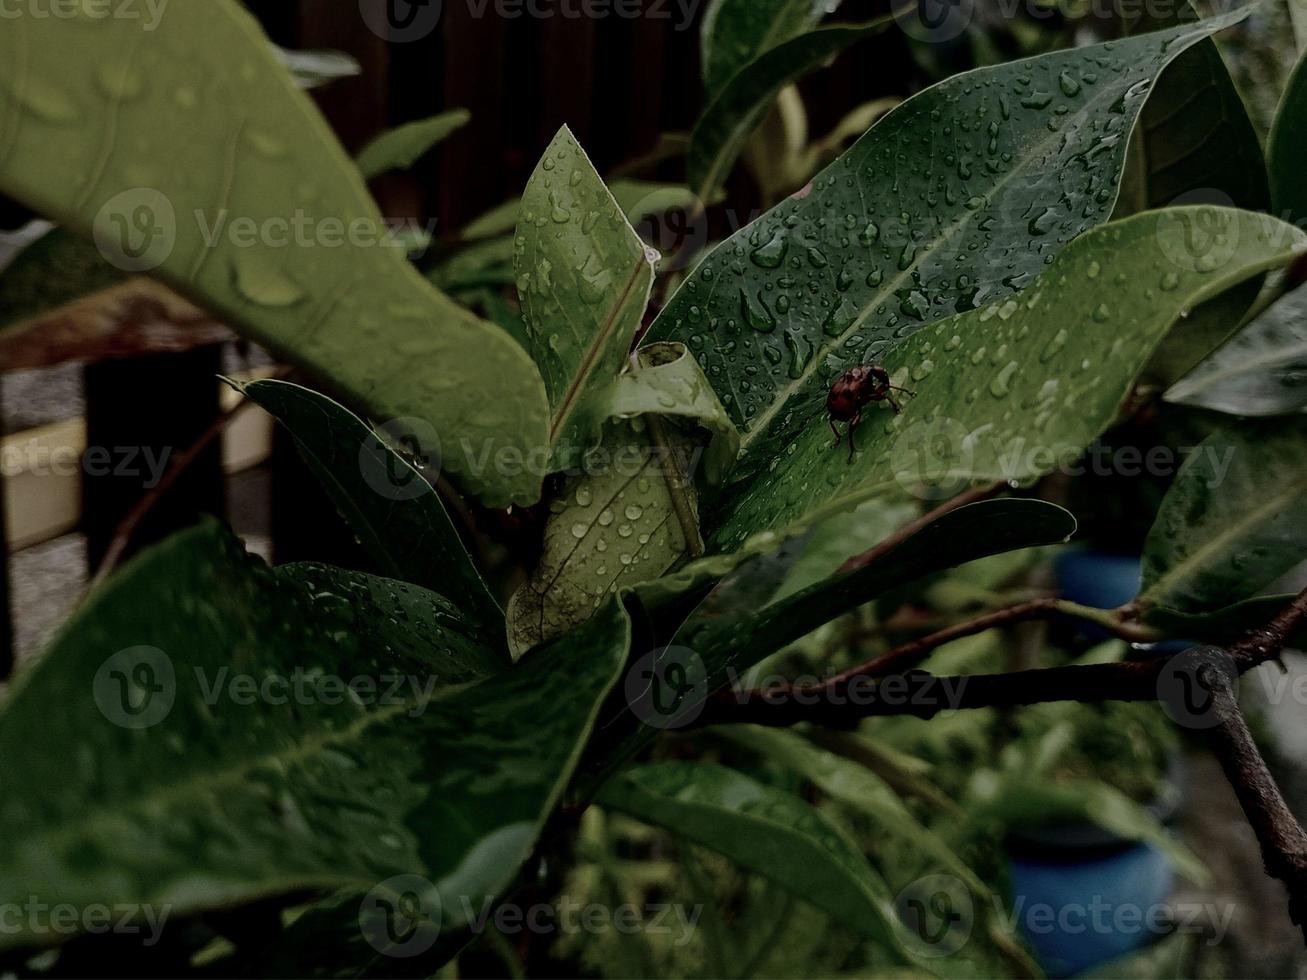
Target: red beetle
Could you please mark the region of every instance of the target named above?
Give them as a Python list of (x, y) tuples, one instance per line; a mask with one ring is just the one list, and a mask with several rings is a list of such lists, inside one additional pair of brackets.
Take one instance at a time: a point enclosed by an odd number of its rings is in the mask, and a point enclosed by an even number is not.
[(836, 436), (835, 447), (840, 446), (841, 434), (836, 425), (837, 420), (847, 422), (851, 463), (855, 451), (854, 430), (862, 420), (862, 409), (871, 402), (887, 401), (896, 414), (902, 410), (892, 395), (891, 391), (898, 391), (910, 396), (915, 393), (891, 384), (890, 375), (884, 368), (874, 365), (860, 365), (847, 370), (831, 385), (826, 404), (830, 425)]

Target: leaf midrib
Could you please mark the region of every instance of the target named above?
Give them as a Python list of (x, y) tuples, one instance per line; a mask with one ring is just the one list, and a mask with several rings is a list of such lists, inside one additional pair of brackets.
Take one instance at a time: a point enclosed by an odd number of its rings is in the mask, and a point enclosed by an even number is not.
[(1223, 525), (1223, 529), (1213, 536), (1158, 578), (1139, 596), (1138, 603), (1143, 606), (1156, 605), (1158, 594), (1164, 594), (1177, 579), (1182, 579), (1186, 572), (1207, 568), (1208, 560), (1223, 550), (1250, 530), (1254, 529), (1282, 510), (1284, 506), (1300, 496), (1307, 487), (1307, 475), (1300, 475), (1298, 479), (1252, 510), (1244, 512), (1242, 518)]
[[(948, 242), (965, 228), (983, 209), (972, 211), (963, 209), (963, 214), (925, 247), (921, 248), (910, 264), (885, 282), (885, 286), (864, 304), (863, 310), (844, 332), (834, 337), (823, 337), (822, 345), (815, 350), (800, 375), (778, 390), (769, 407), (754, 420), (747, 430), (742, 433), (740, 451), (742, 456), (753, 442), (770, 432), (769, 424), (807, 384), (819, 367), (825, 363), (825, 355), (838, 348), (863, 327), (876, 308), (896, 291), (939, 246)], [(1022, 155), (1020, 165), (1014, 167), (986, 193), (991, 198), (1019, 176), (1025, 176), (1027, 164), (1064, 137), (1065, 126), (1042, 139), (1028, 152)], [(1067, 123), (1082, 121), (1087, 114), (1110, 96), (1114, 99), (1122, 89), (1105, 86), (1067, 119)], [(1195, 41), (1210, 35), (1210, 31), (1203, 33), (1195, 32), (1187, 37), (1191, 44), (1169, 50), (1168, 65)], [(881, 118), (878, 125), (882, 125), (895, 113), (912, 104), (907, 101)], [(988, 69), (982, 68), (951, 77), (950, 82)], [(1131, 137), (1138, 122), (1137, 114), (1131, 128)], [(1114, 187), (1119, 194), (1119, 175)]]

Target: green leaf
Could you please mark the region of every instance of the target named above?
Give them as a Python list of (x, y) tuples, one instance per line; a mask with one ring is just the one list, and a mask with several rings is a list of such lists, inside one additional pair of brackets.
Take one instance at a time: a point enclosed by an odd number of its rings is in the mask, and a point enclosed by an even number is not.
[[(852, 461), (844, 448), (835, 449), (820, 401), (813, 412), (793, 412), (809, 422), (801, 432), (791, 422), (753, 445), (706, 516), (710, 551), (733, 551), (759, 530), (793, 527), (844, 509), (870, 497), (914, 491), (931, 498), (968, 481), (1031, 480), (1071, 460), (1111, 423), (1136, 377), (1171, 324), (1185, 312), (1246, 278), (1288, 262), (1307, 247), (1307, 235), (1266, 215), (1212, 208), (1178, 208), (1142, 214), (1086, 233), (1069, 246), (1018, 296), (922, 328), (878, 358), (898, 384), (914, 390), (897, 416), (884, 404), (870, 408), (856, 435), (860, 451)], [(786, 432), (790, 439), (761, 482), (755, 454)], [(1209, 249), (1195, 257), (1188, 250), (1195, 226), (1210, 230)]]
[[(1214, 40), (1206, 39), (1188, 49), (1169, 65), (1154, 83), (1133, 136), (1114, 218), (1179, 204), (1216, 204), (1252, 210), (1268, 210), (1271, 200), (1259, 136)], [(1168, 333), (1145, 371), (1151, 382), (1167, 385), (1180, 378), (1233, 332), (1258, 296), (1262, 278), (1256, 277), (1194, 310)], [(1199, 19), (1188, 0), (1142, 12), (1133, 25), (1134, 32), (1154, 31)]]
[[(440, 596), (400, 583), (313, 565), (270, 571), (212, 523), (172, 538), (125, 567), (80, 608), (44, 658), (18, 681), (0, 716), (0, 749), (8, 761), (0, 775), (0, 896), (7, 902), (131, 903), (170, 909), (173, 916), (306, 890), (393, 890), (392, 875), (418, 875), (434, 922), (453, 929), (512, 882), (571, 771), (578, 751), (626, 654), (630, 625), (616, 604), (579, 633), (503, 673), (499, 654), (476, 637), (481, 631)], [(50, 935), (6, 932), (0, 943), (50, 942)]]
[(503, 613), (475, 567), (435, 490), (421, 471), (391, 448), (390, 441), (409, 442), (402, 447), (439, 469), (439, 445), (431, 445), (431, 433), (396, 431), (375, 432), (356, 416), (326, 396), (294, 384), (273, 380), (262, 380), (233, 386), (278, 419), (293, 436), (303, 457), (380, 570), (388, 576), (434, 590), (456, 602), (465, 613), (489, 630), (502, 629)]
[(811, 72), (852, 44), (882, 31), (894, 21), (889, 15), (866, 24), (833, 26), (815, 29), (774, 47), (750, 63), (724, 85), (695, 125), (687, 164), (690, 184), (703, 199), (713, 197), (725, 181), (750, 136), (762, 122), (781, 90), (802, 76)]
[[(699, 198), (683, 185), (653, 182), (628, 178), (615, 178), (608, 183), (608, 189), (631, 223), (636, 225), (643, 219), (671, 210), (691, 210), (699, 205)], [(514, 198), (490, 209), (461, 230), (460, 237), (469, 241), (514, 233), (521, 208), (521, 198)]]
[(393, 170), (407, 170), (430, 150), (469, 122), (472, 115), (465, 109), (453, 109), (422, 120), (414, 121), (382, 133), (366, 145), (356, 157), (356, 163), (364, 178), (369, 180)]
[(845, 513), (835, 515), (818, 524), (805, 541), (802, 553), (789, 572), (776, 598), (786, 597), (835, 575), (843, 563), (852, 556), (869, 550), (916, 516), (919, 509), (910, 503), (871, 500)]
[[(510, 646), (517, 654), (588, 619), (616, 590), (657, 578), (685, 555), (702, 553), (702, 543), (698, 535), (698, 505), (694, 482), (701, 454), (706, 480), (720, 481), (734, 457), (739, 437), (694, 360), (678, 345), (654, 345), (641, 350), (641, 369), (624, 372), (618, 379), (605, 413), (609, 421), (599, 452), (589, 455), (582, 471), (571, 474), (551, 505), (540, 562), (509, 603)], [(698, 449), (702, 440), (679, 425), (708, 431), (707, 450)]]
[(541, 381), (527, 354), (501, 330), (476, 318), (430, 286), (393, 243), (358, 173), (307, 96), (297, 89), (251, 16), (232, 0), (180, 4), (147, 33), (132, 19), (20, 18), (0, 34), (0, 62), (24, 67), (0, 92), (0, 190), (80, 233), (95, 236), (104, 254), (123, 268), (158, 275), (244, 333), (306, 370), (329, 378), (350, 404), (379, 419), (416, 417), (432, 424), (446, 441), (445, 467), (466, 491), (495, 506), (536, 501), (543, 474), (531, 467), (481, 465), (501, 453), (526, 459), (547, 441), (547, 406)]
[(720, 765), (682, 762), (663, 762), (627, 769), (605, 787), (597, 800), (601, 805), (667, 829), (675, 835), (720, 853), (744, 868), (793, 892), (863, 937), (883, 945), (889, 953), (904, 961), (910, 958), (887, 885), (852, 843), (816, 809), (792, 796)]
[(702, 72), (706, 91), (717, 93), (739, 72), (765, 52), (813, 27), (830, 9), (823, 0), (713, 0), (705, 13), (700, 38)]
[(614, 385), (629, 353), (647, 305), (654, 276), (654, 262), (570, 131), (564, 126), (547, 149), (524, 194), (514, 263), (523, 312), (527, 321), (529, 348), (543, 375), (552, 413), (549, 434), (555, 468), (575, 466), (584, 450), (598, 443)]
[(1307, 150), (1307, 53), (1297, 63), (1283, 93), (1272, 128), (1268, 145), (1268, 162), (1274, 213), (1296, 224), (1307, 219), (1307, 176), (1304, 176), (1302, 162)]
[(743, 435), (738, 481), (755, 485), (775, 460), (825, 425), (825, 396), (835, 375), (856, 363), (879, 360), (903, 338), (934, 320), (1001, 300), (1030, 281), (1065, 244), (1111, 214), (1130, 130), (1152, 79), (1183, 50), (1243, 16), (1242, 12), (1194, 26), (1044, 56), (968, 73), (931, 87), (888, 113), (851, 149), (814, 179), (811, 192), (791, 198), (719, 246), (679, 288), (650, 330), (650, 340), (681, 340), (701, 362)]
[(1250, 596), (1301, 562), (1307, 549), (1307, 422), (1300, 418), (1248, 421), (1227, 427), (1207, 438), (1185, 464), (1164, 499), (1144, 547), (1142, 590), (1137, 601), (1144, 607), (1160, 606), (1182, 613), (1200, 613), (1218, 609)]
[(129, 275), (107, 263), (93, 245), (64, 230), (55, 228), (22, 250), (0, 274), (0, 331), (5, 331), (50, 311), (74, 302), (94, 293), (120, 285), (130, 279)]
[(813, 783), (825, 794), (867, 815), (875, 821), (878, 828), (908, 847), (919, 850), (938, 863), (939, 867), (954, 874), (978, 897), (989, 899), (990, 890), (948, 844), (919, 821), (889, 785), (869, 769), (820, 747), (794, 732), (752, 725), (736, 725), (720, 729), (721, 733), (773, 763), (785, 767)]
[[(1158, 606), (1149, 606), (1142, 611), (1145, 622), (1164, 631), (1168, 636), (1224, 646), (1244, 638), (1253, 630), (1262, 628), (1291, 603), (1297, 594), (1280, 594), (1249, 599), (1212, 611), (1188, 614)], [(1300, 625), (1291, 634), (1286, 647), (1298, 649), (1307, 648), (1307, 626)]]
[(1307, 285), (1285, 295), (1233, 337), (1166, 393), (1166, 400), (1242, 416), (1267, 416), (1296, 412), (1307, 406)]
[[(682, 686), (667, 705), (658, 705), (654, 716), (637, 715), (631, 702), (607, 718), (586, 765), (580, 796), (654, 738), (661, 729), (694, 721), (711, 695), (772, 654), (843, 613), (930, 574), (994, 554), (1063, 541), (1075, 531), (1075, 519), (1060, 507), (1038, 500), (1002, 499), (968, 505), (947, 513), (861, 568), (831, 577), (800, 592), (769, 601), (768, 595), (780, 586), (787, 566), (768, 555), (754, 557), (733, 571), (683, 624), (661, 656), (634, 664), (627, 683), (636, 683), (635, 671), (664, 671), (663, 664), (689, 650), (697, 659), (688, 675), (703, 682)], [(644, 602), (646, 587), (634, 591)]]

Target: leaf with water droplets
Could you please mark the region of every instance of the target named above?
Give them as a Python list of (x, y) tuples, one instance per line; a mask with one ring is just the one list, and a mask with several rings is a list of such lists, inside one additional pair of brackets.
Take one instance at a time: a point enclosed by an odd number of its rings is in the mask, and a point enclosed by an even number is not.
[[(303, 458), (383, 574), (436, 591), (450, 599), (492, 634), (503, 629), (503, 613), (482, 579), (428, 478), (439, 472), (440, 446), (423, 443), (422, 432), (376, 432), (345, 408), (321, 394), (295, 384), (273, 380), (262, 380), (233, 386), (278, 419), (293, 436)], [(398, 444), (409, 456), (403, 458), (391, 444)]]
[(391, 171), (408, 169), (433, 148), (469, 122), (472, 115), (465, 109), (452, 109), (426, 119), (415, 121), (381, 133), (365, 146), (356, 157), (356, 164), (365, 178), (369, 180)]
[[(734, 459), (739, 436), (694, 360), (678, 345), (653, 345), (641, 350), (641, 369), (626, 371), (618, 380), (606, 412), (610, 420), (600, 450), (587, 456), (579, 471), (569, 475), (551, 506), (541, 560), (508, 604), (510, 642), (515, 655), (588, 619), (617, 590), (660, 577), (682, 557), (703, 551), (698, 529), (698, 496), (694, 480), (700, 472), (708, 483), (720, 482)], [(707, 448), (694, 429), (708, 432)]]
[(680, 837), (724, 855), (744, 869), (767, 878), (812, 904), (902, 962), (911, 962), (908, 932), (897, 916), (888, 885), (853, 843), (815, 807), (781, 790), (721, 765), (684, 762), (660, 762), (627, 769), (604, 786), (597, 799), (601, 805), (663, 828)]
[[(1178, 204), (1212, 204), (1267, 211), (1270, 199), (1260, 138), (1214, 40), (1208, 38), (1182, 52), (1158, 78), (1149, 95), (1131, 139), (1114, 218)], [(1195, 309), (1169, 332), (1144, 373), (1151, 383), (1167, 386), (1180, 378), (1235, 330), (1258, 295), (1262, 280), (1256, 277)], [(1142, 6), (1136, 17), (1122, 17), (1131, 33), (1142, 33), (1193, 22), (1199, 19), (1188, 0), (1173, 4)]]
[(24, 67), (0, 82), (0, 190), (96, 242), (107, 259), (126, 269), (157, 275), (235, 328), (316, 376), (328, 376), (348, 404), (376, 419), (417, 418), (432, 424), (445, 442), (444, 469), (463, 490), (497, 506), (538, 500), (543, 473), (532, 467), (486, 467), (485, 458), (507, 452), (527, 459), (547, 442), (548, 407), (541, 378), (526, 352), (501, 329), (477, 318), (434, 289), (409, 263), (349, 160), (308, 97), (298, 89), (253, 18), (232, 0), (180, 4), (148, 32), (134, 19), (18, 18), (0, 30), (0, 62)]
[(628, 356), (648, 302), (655, 268), (646, 248), (567, 127), (554, 137), (532, 176), (521, 203), (514, 260), (520, 300), (528, 326), (528, 347), (544, 378), (552, 413), (550, 432), (554, 469), (575, 467), (585, 450), (598, 444), (614, 386)]
[(1266, 416), (1295, 412), (1307, 407), (1307, 286), (1301, 286), (1277, 301), (1166, 393), (1167, 400), (1242, 416)]
[[(854, 364), (884, 360), (891, 349), (933, 321), (1008, 297), (1042, 270), (1069, 241), (1111, 215), (1130, 131), (1154, 78), (1182, 51), (1245, 15), (1238, 12), (1199, 24), (1033, 58), (955, 76), (909, 99), (886, 115), (844, 155), (814, 179), (810, 193), (786, 201), (718, 247), (677, 290), (650, 330), (650, 340), (680, 340), (699, 360), (742, 433), (742, 455), (727, 498), (762, 484), (775, 462), (826, 424), (825, 399), (834, 376)], [(812, 345), (813, 354), (797, 377), (762, 354), (772, 335), (798, 332)], [(771, 335), (751, 330), (740, 312), (740, 288), (765, 299), (777, 323)], [(784, 264), (771, 269), (749, 259), (759, 248), (777, 249), (777, 237), (787, 240)], [(1057, 81), (1064, 72), (1077, 77), (1078, 92), (1067, 96)], [(1037, 91), (1050, 96), (1043, 108), (1024, 107), (1021, 101)], [(730, 499), (708, 507), (719, 524), (730, 510)], [(814, 248), (828, 261), (819, 267), (806, 259)], [(1028, 225), (1038, 212), (1040, 235), (1032, 236)], [(779, 313), (782, 294), (791, 300), (785, 313)], [(901, 291), (908, 290), (907, 312), (902, 311)]]
[(690, 184), (702, 198), (710, 198), (720, 189), (750, 136), (759, 126), (782, 89), (800, 77), (814, 70), (842, 50), (885, 29), (894, 20), (888, 15), (867, 24), (823, 27), (804, 33), (765, 52), (741, 70), (724, 85), (695, 125), (687, 164)]
[(1186, 463), (1162, 503), (1144, 547), (1142, 589), (1138, 601), (1144, 608), (1161, 607), (1188, 615), (1210, 612), (1251, 596), (1300, 563), (1307, 552), (1307, 423), (1298, 417), (1235, 423), (1205, 439)]
[[(1194, 207), (1151, 212), (1095, 229), (1074, 241), (1019, 296), (924, 327), (887, 352), (881, 360), (897, 384), (914, 389), (897, 415), (885, 403), (869, 405), (855, 435), (858, 451), (852, 460), (843, 447), (836, 449), (824, 418), (793, 434), (791, 445), (773, 459), (767, 480), (730, 481), (705, 514), (709, 551), (735, 551), (759, 531), (796, 529), (871, 497), (912, 495), (941, 500), (975, 480), (1031, 480), (1071, 460), (1111, 423), (1146, 360), (1181, 312), (1254, 275), (1282, 265), (1307, 250), (1307, 234), (1268, 216), (1226, 209)], [(1192, 254), (1193, 228), (1212, 230), (1211, 250)], [(924, 381), (910, 381), (912, 369), (928, 359), (935, 365)]]
[[(16, 684), (0, 713), (0, 748), (8, 762), (0, 771), (0, 900), (164, 908), (179, 920), (208, 910), (344, 887), (393, 902), (389, 881), (395, 875), (417, 876), (395, 887), (426, 892), (433, 926), (453, 930), (512, 883), (554, 805), (627, 654), (630, 625), (617, 603), (563, 643), (505, 670), (502, 652), (483, 643), (480, 627), (435, 593), (390, 580), (310, 564), (270, 570), (212, 521), (145, 552), (89, 596), (42, 659)], [(48, 943), (60, 938), (25, 923), (0, 935), (0, 946)], [(370, 937), (387, 949), (384, 932)]]

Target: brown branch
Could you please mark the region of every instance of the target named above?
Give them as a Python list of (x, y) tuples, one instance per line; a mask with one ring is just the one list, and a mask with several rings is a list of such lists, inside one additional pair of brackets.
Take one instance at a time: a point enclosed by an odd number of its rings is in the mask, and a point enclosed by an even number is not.
[(1307, 942), (1307, 833), (1289, 809), (1255, 743), (1239, 708), (1230, 675), (1220, 670), (1207, 669), (1201, 678), (1210, 695), (1218, 723), (1211, 733), (1211, 746), (1258, 840), (1267, 874), (1283, 882), (1289, 893), (1290, 919), (1301, 928)]
[[(718, 693), (695, 723), (699, 725), (744, 722), (780, 727), (809, 722), (832, 727), (850, 727), (866, 717), (909, 715), (929, 719), (942, 711), (989, 707), (1010, 707), (1050, 702), (1153, 701), (1161, 698), (1164, 675), (1177, 692), (1185, 682), (1178, 674), (1197, 669), (1202, 663), (1187, 653), (1175, 657), (1090, 665), (1078, 665), (996, 674), (938, 676), (917, 669), (874, 678), (858, 671), (842, 682), (810, 686), (777, 685), (753, 691)], [(1232, 672), (1240, 674), (1278, 656), (1293, 629), (1307, 617), (1306, 589), (1265, 627), (1253, 631), (1226, 651)]]

